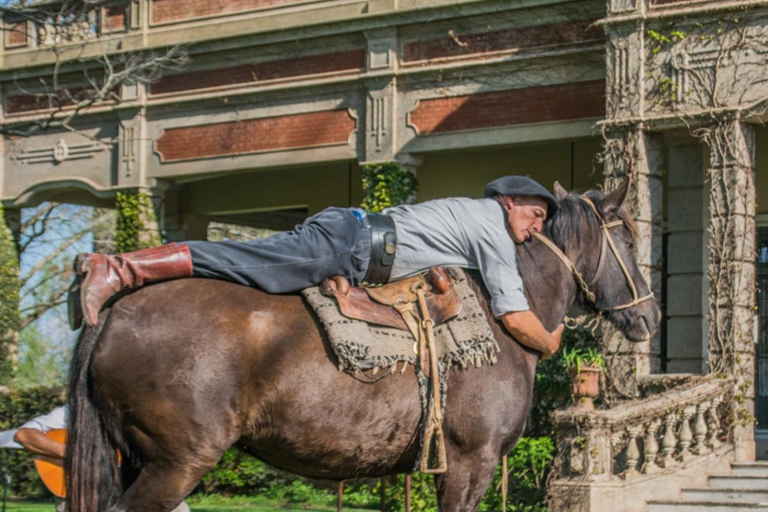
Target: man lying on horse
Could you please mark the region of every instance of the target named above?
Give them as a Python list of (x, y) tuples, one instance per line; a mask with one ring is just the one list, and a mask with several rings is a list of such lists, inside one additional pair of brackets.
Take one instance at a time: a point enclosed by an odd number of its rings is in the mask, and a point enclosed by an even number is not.
[(191, 241), (117, 255), (88, 254), (77, 257), (76, 270), (81, 276), (80, 305), (86, 323), (91, 326), (97, 323), (100, 310), (117, 294), (154, 282), (192, 276), (223, 279), (258, 288), (269, 293), (288, 293), (319, 284), (325, 277), (344, 276), (355, 286), (384, 284), (434, 267), (447, 265), (479, 269), (490, 296), (492, 312), (519, 342), (542, 353), (543, 358), (549, 358), (559, 349), (563, 326), (549, 332), (529, 309), (517, 265), (515, 247), (543, 229), (544, 221), (558, 209), (558, 202), (544, 187), (527, 177), (507, 176), (488, 183), (483, 199), (451, 198), (389, 208), (381, 214), (370, 214), (359, 208), (329, 208), (309, 218), (295, 229), (266, 238), (243, 242), (227, 241), (217, 242)]

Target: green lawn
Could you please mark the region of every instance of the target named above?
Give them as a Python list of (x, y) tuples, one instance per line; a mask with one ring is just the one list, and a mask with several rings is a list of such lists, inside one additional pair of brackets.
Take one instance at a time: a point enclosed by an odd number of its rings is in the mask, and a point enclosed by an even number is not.
[[(218, 499), (213, 502), (203, 499), (194, 501), (190, 506), (192, 512), (307, 512), (311, 511), (324, 512), (336, 511), (336, 508), (303, 506), (294, 504), (282, 506), (278, 504), (252, 504), (239, 498), (236, 502), (227, 503), (227, 500)], [(8, 500), (6, 507), (6, 512), (53, 512), (53, 500), (28, 500), (22, 501)], [(356, 509), (345, 507), (343, 512), (373, 512), (370, 510)]]

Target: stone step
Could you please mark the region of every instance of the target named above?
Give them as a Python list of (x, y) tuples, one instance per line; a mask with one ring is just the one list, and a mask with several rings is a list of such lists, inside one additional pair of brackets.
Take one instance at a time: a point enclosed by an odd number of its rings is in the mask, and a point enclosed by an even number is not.
[(728, 502), (724, 503), (718, 502), (675, 501), (674, 501), (648, 501), (647, 512), (768, 512), (768, 503), (750, 503)]
[(722, 489), (755, 490), (768, 490), (768, 478), (757, 476), (711, 476), (709, 479), (709, 485), (711, 488)]
[(712, 488), (690, 488), (681, 490), (681, 497), (683, 501), (708, 502), (714, 502), (727, 503), (732, 502), (755, 503), (768, 503), (768, 490), (710, 489)]
[(733, 477), (734, 476), (753, 476), (768, 477), (768, 462), (754, 462), (752, 463), (731, 463)]

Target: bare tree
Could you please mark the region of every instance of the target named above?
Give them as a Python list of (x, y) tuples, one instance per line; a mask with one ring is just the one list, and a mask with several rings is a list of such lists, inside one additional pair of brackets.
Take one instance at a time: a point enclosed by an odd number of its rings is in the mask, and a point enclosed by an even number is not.
[(15, 88), (38, 115), (24, 117), (16, 121), (6, 121), (0, 128), (0, 134), (25, 137), (51, 130), (66, 130), (81, 133), (74, 126), (74, 121), (93, 106), (119, 105), (121, 87), (139, 84), (149, 84), (160, 78), (165, 71), (183, 68), (188, 61), (186, 49), (178, 45), (162, 51), (119, 52), (116, 40), (106, 40), (100, 55), (95, 58), (64, 58), (64, 50), (71, 56), (73, 46), (84, 45), (99, 37), (99, 24), (95, 22), (102, 11), (103, 0), (19, 0), (0, 4), (0, 16), (3, 22), (2, 31), (14, 32), (25, 38), (30, 37), (30, 27), (39, 27), (31, 37), (37, 38), (38, 46), (52, 53), (54, 57), (49, 73), (34, 80), (15, 80)]

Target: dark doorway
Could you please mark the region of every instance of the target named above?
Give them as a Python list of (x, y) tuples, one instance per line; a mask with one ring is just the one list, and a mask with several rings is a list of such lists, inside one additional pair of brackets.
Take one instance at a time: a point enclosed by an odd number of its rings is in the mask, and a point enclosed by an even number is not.
[(759, 227), (757, 231), (757, 296), (759, 323), (758, 343), (756, 357), (756, 369), (755, 406), (758, 428), (768, 429), (768, 227)]

